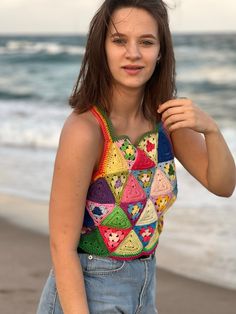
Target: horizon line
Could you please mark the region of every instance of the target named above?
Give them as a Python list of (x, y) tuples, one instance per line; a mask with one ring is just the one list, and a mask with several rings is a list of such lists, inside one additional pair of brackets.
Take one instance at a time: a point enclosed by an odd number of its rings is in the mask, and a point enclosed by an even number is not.
[[(83, 32), (36, 32), (24, 32), (20, 33), (6, 32), (0, 32), (0, 36), (85, 36), (89, 33)], [(172, 35), (198, 35), (216, 34), (214, 35), (221, 34), (236, 34), (236, 30), (221, 30), (211, 31), (213, 30), (205, 31), (198, 31), (192, 30), (194, 31), (171, 31)]]

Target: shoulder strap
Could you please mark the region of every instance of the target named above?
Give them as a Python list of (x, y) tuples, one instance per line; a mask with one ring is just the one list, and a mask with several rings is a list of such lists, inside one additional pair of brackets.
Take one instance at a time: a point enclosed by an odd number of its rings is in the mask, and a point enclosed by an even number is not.
[(105, 140), (110, 141), (112, 141), (112, 138), (107, 121), (102, 112), (98, 107), (94, 105), (90, 110), (91, 112), (97, 120), (100, 125), (101, 128), (104, 136)]
[(108, 125), (107, 121), (101, 111), (98, 107), (94, 105), (90, 110), (90, 112), (91, 112), (98, 122), (101, 128), (104, 138), (104, 147), (100, 163), (97, 170), (93, 173), (92, 178), (92, 182), (93, 182), (100, 177), (105, 175), (105, 168), (107, 157), (107, 153), (108, 155), (110, 145), (112, 141), (112, 139)]

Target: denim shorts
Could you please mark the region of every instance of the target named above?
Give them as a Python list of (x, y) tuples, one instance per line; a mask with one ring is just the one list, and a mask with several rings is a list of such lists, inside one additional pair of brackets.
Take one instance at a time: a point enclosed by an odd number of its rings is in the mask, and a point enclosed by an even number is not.
[[(130, 261), (116, 260), (109, 258), (83, 253), (79, 253), (80, 260), (83, 271), (86, 292), (90, 314), (154, 314), (158, 313), (156, 306), (156, 258), (154, 254), (144, 259), (137, 259)], [(51, 269), (42, 293), (37, 310), (37, 314), (63, 314), (55, 282), (55, 275), (53, 269)]]

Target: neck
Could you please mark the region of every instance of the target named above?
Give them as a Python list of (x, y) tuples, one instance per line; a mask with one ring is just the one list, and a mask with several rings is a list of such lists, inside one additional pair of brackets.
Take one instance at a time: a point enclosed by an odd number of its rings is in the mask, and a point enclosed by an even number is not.
[(142, 112), (142, 104), (143, 90), (130, 90), (128, 91), (124, 89), (119, 89), (114, 88), (112, 93), (111, 110), (110, 116), (117, 116), (126, 120), (138, 117)]

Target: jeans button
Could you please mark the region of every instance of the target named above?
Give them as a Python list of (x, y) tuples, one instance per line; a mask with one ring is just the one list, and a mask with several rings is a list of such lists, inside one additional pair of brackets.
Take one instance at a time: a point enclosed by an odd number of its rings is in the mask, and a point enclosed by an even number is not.
[(90, 254), (88, 257), (89, 260), (92, 260), (93, 258), (92, 254), (91, 256)]

